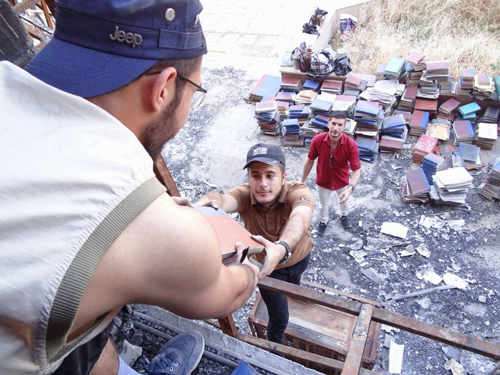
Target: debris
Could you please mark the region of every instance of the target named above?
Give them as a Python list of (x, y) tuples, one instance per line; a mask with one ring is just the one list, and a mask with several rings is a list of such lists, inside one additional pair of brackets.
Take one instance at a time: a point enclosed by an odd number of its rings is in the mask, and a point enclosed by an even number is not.
[(430, 252), (422, 242), (416, 249), (417, 252), (422, 256), (428, 258), (430, 257)]
[(417, 278), (422, 279), (435, 285), (437, 285), (442, 282), (443, 279), (431, 269), (427, 269), (423, 272), (421, 271), (417, 271), (416, 276), (417, 274)]
[(398, 165), (391, 164), (391, 168), (394, 170), (398, 170), (404, 168), (401, 166), (396, 166)]
[(441, 347), (442, 351), (445, 353), (448, 358), (452, 358), (459, 362), (461, 358), (461, 354), (462, 352), (461, 350), (451, 346), (447, 345)]
[(465, 375), (465, 372), (463, 366), (458, 362), (454, 359), (453, 358), (449, 360), (444, 364), (444, 368), (451, 371), (453, 375)]
[(416, 252), (413, 246), (414, 245), (408, 245), (405, 249), (399, 252), (399, 254), (401, 257), (405, 257), (414, 255)]
[(364, 258), (369, 254), (364, 251), (353, 251), (355, 250), (349, 252), (349, 253), (356, 261), (356, 262), (360, 263), (364, 261)]
[(399, 345), (393, 341), (391, 343), (389, 355), (389, 373), (400, 374), (402, 369), (402, 365), (404, 350), (404, 344)]
[(393, 327), (388, 325), (382, 324), (382, 325), (381, 329), (387, 333), (398, 332), (400, 332), (400, 329), (396, 328)]
[(389, 335), (391, 334), (386, 334), (384, 337), (384, 341), (383, 346), (387, 348), (390, 348), (391, 344), (393, 341), (393, 336)]
[(482, 303), (486, 303), (486, 296), (481, 295), (478, 297), (478, 301)]
[(456, 286), (448, 285), (442, 285), (444, 286), (440, 286), (422, 290), (402, 295), (397, 295), (389, 298), (390, 301), (397, 301), (403, 299), (409, 298), (426, 294), (436, 291), (443, 290), (454, 289), (455, 287)]
[(416, 301), (423, 309), (427, 309), (431, 306), (431, 302), (430, 298), (426, 297), (423, 298)]
[(387, 234), (393, 236), (404, 239), (406, 239), (408, 228), (401, 224), (392, 222), (384, 222), (382, 225), (381, 229), (381, 233)]
[(454, 220), (448, 221), (449, 228), (457, 232), (460, 231), (465, 224), (465, 220), (461, 219), (463, 220)]
[(142, 355), (142, 347), (130, 344), (127, 340), (123, 340), (123, 347), (121, 352), (120, 355), (125, 363), (130, 364), (128, 365), (133, 365), (138, 358)]
[(371, 268), (363, 269), (360, 271), (368, 278), (374, 282), (374, 283), (379, 284), (383, 282), (388, 278), (388, 274), (381, 274), (377, 273), (374, 268), (369, 267)]
[(455, 286), (456, 288), (463, 289), (465, 290), (468, 284), (467, 282), (458, 276), (455, 275), (450, 273), (446, 273), (443, 277), (445, 284)]

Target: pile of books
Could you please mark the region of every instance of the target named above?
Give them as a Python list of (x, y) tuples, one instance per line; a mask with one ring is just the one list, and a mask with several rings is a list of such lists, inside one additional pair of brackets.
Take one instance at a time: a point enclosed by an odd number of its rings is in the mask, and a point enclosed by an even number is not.
[(473, 93), (474, 97), (480, 100), (491, 99), (495, 99), (494, 92), (495, 94), (495, 87), (494, 82), (490, 76), (485, 74), (479, 74), (474, 76)]
[(328, 127), (329, 117), (325, 115), (319, 114), (311, 118), (309, 122), (311, 126), (314, 126), (323, 130), (323, 131), (327, 131), (328, 129)]
[(380, 107), (377, 102), (361, 101), (361, 100), (357, 102), (354, 112), (354, 119), (357, 123), (356, 135), (358, 136), (372, 138), (378, 140), (380, 130), (382, 126), (383, 118), (384, 118), (382, 109)]
[(257, 120), (261, 133), (275, 136), (281, 134), (281, 126), (280, 114), (277, 107), (275, 100), (272, 101), (258, 102), (255, 107), (255, 112), (254, 116)]
[(450, 132), (451, 122), (445, 119), (435, 118), (431, 122), (428, 126), (426, 131), (426, 135), (436, 138), (439, 140), (446, 141), (450, 138)]
[(494, 144), (498, 137), (497, 124), (491, 123), (479, 123), (478, 125), (477, 132), (476, 136), (473, 143), (483, 149), (491, 150)]
[(293, 93), (280, 91), (275, 96), (275, 100), (288, 103), (289, 105), (293, 105), (294, 103), (293, 99), (292, 97)]
[(315, 99), (317, 95), (318, 94), (314, 91), (309, 89), (303, 89), (305, 90), (301, 90), (298, 94), (292, 94), (292, 98), (295, 104), (300, 105), (310, 105)]
[(257, 84), (253, 87), (248, 96), (245, 100), (253, 103), (259, 102), (265, 97), (274, 97), (278, 92), (281, 86), (281, 77), (268, 75), (263, 75)]
[(427, 178), (422, 168), (417, 168), (419, 169), (411, 170), (406, 174), (405, 181), (402, 185), (402, 189), (403, 201), (406, 203), (424, 203), (429, 201), (429, 194), (431, 187)]
[(354, 111), (354, 107), (356, 103), (356, 98), (352, 96), (346, 95), (336, 95), (334, 104), (332, 108), (332, 111), (337, 111), (344, 112), (347, 116), (352, 117)]
[(429, 112), (429, 113), (434, 115), (437, 113), (438, 105), (438, 100), (436, 99), (429, 99), (417, 98), (415, 101), (414, 109), (417, 110)]
[(284, 142), (284, 146), (304, 146), (304, 138), (300, 136), (300, 127), (299, 123), (297, 119), (287, 119), (283, 121)]
[(400, 100), (398, 108), (402, 110), (408, 111), (412, 111), (414, 108), (414, 106), (418, 89), (418, 87), (416, 86), (407, 86)]
[(425, 56), (422, 53), (416, 52), (409, 56), (406, 60), (407, 63), (411, 64), (412, 68), (411, 70), (407, 69), (408, 71), (408, 86), (419, 86), (419, 81), (423, 73), (426, 68), (426, 64), (424, 60)]
[(488, 165), (488, 174), (486, 178), (480, 185), (478, 188), (479, 193), (489, 200), (495, 199), (500, 200), (500, 154), (493, 160)]
[(399, 114), (403, 115), (404, 119), (405, 119), (406, 125), (409, 125), (412, 117), (412, 112), (410, 111), (405, 111), (397, 109), (393, 111), (393, 115), (395, 115)]
[(460, 95), (471, 95), (471, 92), (473, 88), (474, 82), (475, 70), (470, 68), (466, 68), (462, 70), (462, 74), (459, 83), (459, 88), (457, 93)]
[(313, 118), (309, 118), (301, 128), (301, 131), (303, 135), (305, 140), (305, 144), (308, 145), (314, 136), (327, 130), (327, 128), (324, 123), (321, 123), (321, 125), (316, 125), (311, 122), (315, 119)]
[(311, 115), (315, 115), (320, 114), (327, 116), (329, 115), (333, 106), (333, 103), (329, 101), (321, 100), (317, 98), (311, 103), (310, 107)]
[(334, 95), (342, 94), (343, 90), (343, 81), (337, 80), (325, 80), (321, 86), (321, 93), (327, 93), (336, 94)]
[(279, 112), (280, 118), (281, 120), (284, 119), (288, 118), (288, 110), (290, 106), (291, 105), (287, 102), (283, 101), (276, 101), (276, 105)]
[(471, 144), (473, 140), (475, 134), (471, 122), (468, 120), (456, 120), (453, 124), (453, 133), (455, 141), (455, 145), (462, 143), (466, 143)]
[(346, 119), (346, 125), (343, 132), (345, 134), (352, 138), (354, 138), (354, 135), (357, 128), (357, 122), (352, 119)]
[(397, 103), (397, 96), (403, 94), (405, 86), (397, 81), (393, 80), (382, 80), (375, 82), (374, 87), (369, 88), (360, 95), (360, 97), (368, 101), (377, 101), (382, 107), (386, 113), (390, 113)]
[(405, 59), (396, 58), (392, 58), (386, 66), (384, 72), (386, 79), (399, 81), (402, 77), (406, 75), (405, 63)]
[(316, 92), (319, 88), (320, 86), (320, 82), (310, 79), (306, 79), (306, 80), (303, 84), (302, 90), (312, 90)]
[(473, 187), (473, 178), (464, 167), (460, 167), (456, 168), (452, 168), (437, 172), (433, 177), (433, 184), (431, 188), (431, 198), (438, 204), (460, 205), (465, 204), (468, 190)]
[(471, 120), (476, 119), (476, 113), (480, 111), (481, 107), (475, 102), (472, 102), (465, 105), (458, 107), (458, 110), (462, 117), (465, 119)]
[(414, 110), (409, 124), (410, 128), (409, 134), (412, 135), (419, 136), (425, 133), (426, 132), (429, 121), (429, 113), (427, 112), (422, 111), (418, 110)]
[(423, 159), (422, 168), (431, 186), (433, 182), (432, 176), (438, 171), (444, 170), (446, 168), (445, 159), (444, 157), (437, 155), (433, 153), (428, 153)]
[(482, 118), (481, 117), (481, 122), (498, 124), (500, 112), (500, 108), (496, 107), (488, 107), (485, 112)]
[(367, 81), (362, 79), (355, 75), (350, 73), (345, 80), (344, 84), (345, 88), (344, 89), (344, 95), (349, 95), (357, 97), (357, 96), (367, 88)]
[(359, 137), (355, 140), (358, 147), (360, 160), (369, 162), (373, 162), (376, 154), (378, 154), (379, 150), (379, 144), (376, 140), (362, 137)]
[(385, 117), (383, 121), (380, 143), (379, 148), (380, 152), (401, 152), (404, 143), (406, 139), (408, 133), (405, 120), (403, 115), (392, 115), (394, 116)]
[(280, 89), (283, 91), (289, 92), (293, 92), (297, 93), (301, 91), (302, 87), (302, 83), (300, 79), (292, 78), (282, 78)]
[(441, 93), (448, 93), (452, 92), (453, 87), (451, 79), (449, 73), (450, 63), (447, 61), (438, 61), (434, 62), (426, 62), (426, 68), (425, 75), (427, 80), (433, 80), (439, 84), (439, 89)]
[(413, 162), (418, 164), (422, 163), (423, 158), (428, 154), (432, 153), (438, 142), (438, 139), (429, 136), (425, 134), (420, 136), (412, 151)]
[(302, 125), (306, 122), (309, 117), (310, 113), (310, 110), (309, 106), (303, 105), (294, 105), (289, 107), (288, 114), (289, 119), (297, 119), (300, 125)]
[(437, 117), (446, 119), (452, 121), (455, 119), (455, 115), (458, 107), (460, 106), (460, 102), (452, 98), (451, 98), (446, 101), (439, 107)]
[(482, 164), (480, 158), (480, 147), (470, 144), (461, 143), (458, 150), (457, 154), (461, 159), (466, 169), (478, 169), (482, 168)]

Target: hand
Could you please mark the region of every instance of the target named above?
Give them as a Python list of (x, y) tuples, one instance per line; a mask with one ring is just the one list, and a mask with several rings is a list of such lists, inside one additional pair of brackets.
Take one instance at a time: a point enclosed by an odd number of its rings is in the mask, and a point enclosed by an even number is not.
[(272, 273), (279, 262), (284, 257), (286, 253), (286, 249), (281, 245), (277, 245), (261, 236), (252, 235), (252, 239), (264, 245), (266, 252), (266, 256), (264, 260), (263, 266), (259, 274), (259, 280), (266, 276)]
[(183, 206), (192, 207), (192, 205), (189, 200), (188, 198), (184, 197), (171, 196), (171, 197), (176, 204), (180, 206)]
[(345, 204), (349, 198), (352, 192), (352, 187), (350, 186), (348, 186), (348, 188), (342, 192), (339, 196), (339, 204)]
[(242, 256), (243, 250), (246, 248), (242, 243), (238, 242), (235, 245), (237, 253), (237, 258), (238, 260), (236, 264), (245, 264), (251, 268), (253, 272), (255, 277), (254, 280), (254, 287), (255, 287), (260, 279), (259, 274), (259, 268), (255, 265), (251, 263), (247, 257), (240, 263), (240, 260)]
[(203, 198), (196, 202), (196, 205), (200, 206), (211, 207), (217, 210), (218, 209), (219, 209), (217, 202), (213, 199), (205, 200)]

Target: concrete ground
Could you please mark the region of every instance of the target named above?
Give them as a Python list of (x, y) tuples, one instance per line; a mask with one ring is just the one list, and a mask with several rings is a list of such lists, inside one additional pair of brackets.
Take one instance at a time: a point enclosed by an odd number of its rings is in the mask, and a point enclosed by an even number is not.
[[(403, 300), (388, 307), (392, 311), (498, 343), (500, 338), (500, 268), (498, 244), (500, 219), (498, 202), (489, 202), (477, 193), (477, 187), (485, 176), (486, 168), (474, 173), (474, 187), (468, 197), (468, 206), (461, 209), (402, 203), (400, 191), (401, 179), (412, 166), (410, 148), (406, 148), (401, 155), (381, 154), (374, 164), (362, 163), (362, 179), (351, 201), (351, 231), (344, 231), (333, 213), (325, 236), (315, 238), (316, 246), (310, 267), (304, 276), (310, 280), (383, 302), (389, 296), (429, 288), (435, 286), (418, 277), (425, 269), (432, 269), (441, 276), (446, 272), (453, 273), (471, 282), (466, 290), (448, 290), (417, 298)], [(189, 121), (174, 139), (165, 146), (163, 154), (181, 193), (194, 201), (203, 194), (214, 189), (224, 191), (245, 182), (245, 173), (242, 169), (248, 148), (259, 141), (282, 145), (282, 137), (261, 136), (255, 119), (253, 105), (245, 103), (243, 99), (263, 74), (278, 75), (282, 55), (310, 36), (300, 33), (315, 7), (330, 10), (332, 6), (341, 7), (349, 5), (354, 1), (308, 1), (259, 0), (238, 2), (206, 0), (201, 19), (209, 49), (204, 61), (202, 84), (208, 91), (203, 105), (191, 113)], [(486, 374), (493, 364), (481, 357), (401, 332), (383, 331), (376, 370), (388, 374), (388, 349), (381, 346), (385, 337), (405, 346), (402, 374), (449, 374), (444, 365), (451, 357), (462, 363), (469, 374)], [(300, 179), (307, 148), (283, 148), (287, 158), (288, 180)], [(408, 238), (402, 242), (379, 233), (383, 221), (399, 222), (409, 228)], [(426, 245), (431, 253), (429, 259), (418, 255), (402, 258), (399, 254), (402, 244)], [(251, 303), (246, 305), (235, 314), (238, 328), (248, 333), (247, 319)], [(500, 152), (500, 140), (493, 150), (480, 152), (484, 165)], [(449, 220), (464, 220), (463, 227), (456, 228), (449, 224)], [(316, 197), (313, 171), (307, 182)], [(420, 224), (422, 217), (433, 219), (430, 228)], [(409, 147), (417, 140), (411, 136), (407, 142)], [(313, 216), (313, 227), (317, 224), (317, 212)]]

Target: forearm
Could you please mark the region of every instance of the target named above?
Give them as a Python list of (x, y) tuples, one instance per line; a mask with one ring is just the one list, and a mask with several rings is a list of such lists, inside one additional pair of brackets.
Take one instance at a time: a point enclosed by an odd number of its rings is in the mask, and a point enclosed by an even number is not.
[(248, 264), (241, 264), (239, 265), (232, 265), (227, 267), (227, 271), (231, 274), (229, 278), (233, 281), (227, 286), (231, 286), (232, 292), (225, 310), (217, 313), (219, 318), (224, 317), (232, 313), (241, 307), (251, 296), (255, 288), (258, 281), (258, 275)]
[(351, 177), (351, 181), (350, 183), (355, 186), (359, 183), (361, 173), (361, 169), (359, 169), (357, 170), (352, 172)]
[(198, 205), (203, 205), (212, 200), (213, 201), (220, 207), (223, 205), (223, 196), (220, 192), (216, 191), (213, 191), (202, 196), (195, 204)]
[(303, 172), (301, 182), (305, 183), (306, 180), (314, 164), (314, 161), (309, 159), (307, 159), (303, 167)]
[(293, 252), (296, 246), (301, 240), (307, 231), (309, 231), (309, 227), (312, 215), (312, 211), (309, 207), (305, 206), (298, 206), (292, 213), (286, 226), (280, 237), (280, 240), (283, 240), (289, 244)]

